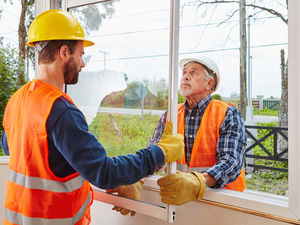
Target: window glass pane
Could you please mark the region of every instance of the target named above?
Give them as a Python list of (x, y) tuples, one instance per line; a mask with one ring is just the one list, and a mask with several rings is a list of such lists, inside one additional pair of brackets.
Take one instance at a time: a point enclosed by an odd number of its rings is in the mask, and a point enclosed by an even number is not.
[[(253, 119), (245, 121), (247, 125), (262, 126), (264, 128), (246, 128), (259, 140), (268, 134), (271, 135), (258, 145), (249, 135), (246, 162), (247, 181), (246, 179), (247, 189), (262, 191), (283, 195), (288, 195), (287, 166), (287, 141), (284, 136), (287, 138), (287, 83), (286, 69), (281, 66), (287, 62), (287, 24), (279, 18), (264, 11), (252, 8), (246, 8), (246, 33), (250, 46), (250, 59), (245, 70), (251, 75), (250, 83), (247, 76), (247, 88), (250, 88), (254, 111)], [(214, 97), (221, 97), (222, 101), (233, 103), (236, 107), (240, 108), (240, 45), (239, 4), (220, 4), (201, 4), (197, 1), (182, 0), (181, 4), (179, 58), (192, 57), (203, 55), (210, 57), (216, 62), (220, 70), (220, 86)], [(256, 4), (266, 8), (274, 9), (287, 19), (286, 1), (263, 1)], [(286, 106), (279, 117), (279, 106), (285, 102)], [(249, 18), (250, 26), (248, 26), (248, 15), (254, 15)], [(284, 101), (280, 101), (281, 97), (285, 97)], [(286, 87), (284, 91), (281, 87)], [(278, 127), (286, 127), (283, 129)]]
[(97, 137), (110, 156), (133, 153), (142, 148), (146, 147), (148, 142), (151, 137), (160, 117), (167, 108), (168, 99), (167, 94), (168, 90), (169, 62), (169, 22), (170, 9), (168, 0), (142, 0), (138, 1), (128, 0), (110, 1), (71, 9), (70, 11), (83, 25), (87, 38), (95, 42), (94, 46), (86, 48), (84, 59), (86, 66), (80, 74), (79, 81), (76, 85), (67, 87), (67, 93), (71, 96), (75, 103), (84, 113), (88, 122), (90, 131)]

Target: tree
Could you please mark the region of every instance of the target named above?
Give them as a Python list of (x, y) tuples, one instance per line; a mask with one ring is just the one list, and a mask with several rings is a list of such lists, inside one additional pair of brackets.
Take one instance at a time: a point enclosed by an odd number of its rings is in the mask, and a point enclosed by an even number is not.
[[(1, 121), (0, 130), (0, 136), (2, 135), (3, 129), (2, 123), (4, 114), (5, 108), (9, 99), (14, 92), (22, 86), (26, 82), (26, 78), (24, 76), (24, 65), (21, 58), (19, 56), (17, 50), (9, 46), (5, 47), (3, 45), (0, 41), (0, 123)], [(22, 77), (23, 83), (20, 83), (19, 78)], [(0, 155), (3, 153), (0, 147)]]
[[(103, 20), (104, 19), (111, 16), (115, 11), (112, 4), (120, 0), (113, 0), (111, 1), (105, 2), (101, 4), (103, 8), (100, 13), (99, 7), (96, 5), (90, 5), (78, 8), (72, 9), (72, 13), (77, 16), (76, 18), (80, 21), (85, 31), (86, 35), (88, 35), (90, 31), (98, 30)], [(21, 10), (19, 24), (18, 32), (19, 42), (19, 54), (23, 61), (24, 66), (26, 59), (30, 60), (34, 67), (35, 65), (35, 53), (33, 47), (26, 46), (28, 30), (31, 24), (35, 17), (35, 10), (34, 6), (35, 4), (35, 0), (21, 0)], [(13, 4), (13, 0), (4, 0), (4, 3), (8, 4)], [(0, 19), (1, 17), (1, 10), (0, 12)]]
[(240, 16), (240, 67), (240, 111), (243, 119), (246, 120), (246, 114), (247, 94), (247, 88), (246, 81), (247, 73), (246, 75), (247, 61), (247, 56), (246, 51), (247, 47), (246, 30), (246, 0), (240, 0), (239, 6)]
[(278, 126), (281, 127), (288, 127), (288, 66), (285, 60), (285, 53), (283, 49), (281, 51), (281, 75), (282, 77), (281, 81), (282, 89), (280, 105), (279, 110), (279, 122)]
[(110, 0), (112, 1), (108, 1), (101, 3), (101, 8), (100, 10), (100, 6), (97, 4), (88, 5), (83, 7), (70, 9), (70, 11), (81, 24), (87, 36), (88, 34), (89, 36), (90, 31), (95, 31), (99, 30), (103, 20), (107, 18), (107, 17), (111, 17), (115, 12), (115, 10), (113, 6), (115, 2), (120, 1), (118, 0)]
[(213, 100), (214, 99), (222, 101), (222, 96), (218, 94), (215, 94), (211, 96)]
[[(18, 32), (19, 41), (18, 50), (8, 47), (4, 48), (0, 39), (0, 60), (1, 58), (0, 65), (0, 120), (1, 124), (0, 129), (0, 137), (3, 130), (2, 124), (4, 111), (8, 100), (13, 93), (28, 81), (28, 76), (25, 71), (25, 63), (26, 59), (31, 61), (34, 66), (35, 64), (35, 54), (33, 48), (26, 46), (28, 29), (35, 17), (34, 0), (21, 0), (21, 9)], [(102, 4), (104, 9), (100, 14), (99, 8), (95, 5), (86, 6), (79, 9), (75, 9), (73, 13), (83, 13), (79, 20), (83, 20), (81, 24), (82, 24), (87, 35), (91, 30), (98, 30), (101, 24), (102, 20), (114, 13), (113, 3), (120, 0), (111, 0), (113, 1), (106, 2)], [(13, 4), (13, 0), (4, 0), (4, 4)], [(0, 9), (0, 20), (2, 11)], [(2, 154), (2, 150), (0, 148), (0, 155)], [(91, 14), (94, 17), (91, 19)]]
[[(288, 20), (286, 17), (288, 9), (288, 0), (267, 1), (265, 0), (248, 0), (246, 5), (246, 9), (250, 11), (253, 17), (255, 19), (259, 14), (264, 13), (277, 17), (286, 24), (288, 24)], [(197, 1), (192, 1), (185, 3), (183, 7), (191, 5), (197, 5), (198, 9), (202, 8), (204, 12), (202, 16), (207, 16), (208, 7), (212, 7), (212, 11), (217, 7), (222, 4), (232, 5), (230, 12), (226, 14), (226, 17), (219, 25), (233, 18), (233, 16), (239, 11), (241, 0), (205, 0), (207, 1), (199, 0), (195, 0)], [(245, 108), (244, 103), (246, 100), (246, 87), (246, 82), (245, 84), (241, 84), (240, 93), (241, 108)], [(241, 54), (241, 70), (240, 74), (241, 78), (240, 80), (244, 83), (245, 76), (243, 72), (242, 73), (242, 68), (246, 68), (243, 60), (242, 59), (245, 55)], [(282, 92), (287, 94), (287, 85), (282, 87)], [(241, 45), (246, 45), (246, 43), (241, 43)], [(244, 119), (245, 118), (242, 112), (241, 113)], [(286, 79), (288, 77), (286, 74)], [(283, 90), (284, 87), (286, 90)], [(283, 98), (280, 100), (283, 101)], [(246, 39), (243, 41), (247, 41)], [(285, 97), (287, 99), (286, 95)], [(280, 116), (279, 119), (280, 121)]]
[[(285, 54), (283, 48), (281, 51), (281, 78), (282, 76), (281, 83), (282, 88), (281, 99), (279, 108), (279, 112), (278, 125), (280, 127), (288, 127), (288, 67), (286, 62), (285, 61)], [(282, 137), (284, 136), (280, 135), (278, 137), (278, 143), (277, 145), (279, 150), (282, 151), (289, 147), (288, 146), (287, 141)], [(287, 136), (288, 136), (288, 132), (284, 131), (281, 131)]]

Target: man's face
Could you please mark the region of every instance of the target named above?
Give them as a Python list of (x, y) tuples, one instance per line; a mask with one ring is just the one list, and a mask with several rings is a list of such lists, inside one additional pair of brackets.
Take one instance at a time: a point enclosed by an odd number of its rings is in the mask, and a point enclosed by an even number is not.
[(64, 69), (64, 73), (65, 83), (68, 84), (76, 84), (78, 81), (79, 73), (81, 70), (85, 65), (83, 61), (82, 57), (84, 54), (84, 50), (83, 43), (82, 41), (78, 41), (78, 42), (73, 53), (67, 63), (65, 64)]
[(208, 80), (206, 76), (205, 70), (200, 64), (196, 63), (189, 63), (184, 66), (180, 83), (180, 93), (187, 98), (191, 97), (195, 97), (198, 98), (204, 96), (202, 95), (207, 95), (207, 92)]

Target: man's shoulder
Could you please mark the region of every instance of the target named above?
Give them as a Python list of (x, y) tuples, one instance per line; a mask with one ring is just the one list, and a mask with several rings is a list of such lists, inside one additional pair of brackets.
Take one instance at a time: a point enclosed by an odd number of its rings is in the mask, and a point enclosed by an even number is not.
[(75, 105), (69, 100), (64, 96), (63, 95), (59, 97), (58, 97), (53, 104), (52, 110), (53, 108), (56, 111), (62, 111), (68, 109), (77, 109)]

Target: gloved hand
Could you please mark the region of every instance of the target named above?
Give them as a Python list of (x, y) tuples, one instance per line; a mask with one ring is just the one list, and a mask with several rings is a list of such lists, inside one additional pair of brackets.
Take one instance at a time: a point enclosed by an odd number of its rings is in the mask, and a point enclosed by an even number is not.
[(182, 158), (184, 151), (184, 139), (182, 134), (180, 134), (172, 135), (173, 123), (169, 121), (166, 125), (164, 132), (160, 140), (157, 144), (162, 150), (165, 154), (165, 161), (163, 162), (171, 162), (178, 161)]
[[(135, 183), (130, 185), (123, 185), (116, 188), (110, 190), (106, 190), (106, 192), (111, 193), (118, 193), (119, 196), (125, 197), (133, 199), (138, 200), (140, 199), (141, 191), (143, 187), (143, 182), (141, 181), (139, 181)], [(114, 210), (115, 210), (119, 212), (123, 215), (127, 215), (130, 211), (131, 212), (131, 216), (133, 216), (137, 213), (135, 211), (131, 211), (127, 209), (122, 208), (117, 206), (115, 206), (111, 209)]]
[(176, 174), (170, 174), (158, 179), (157, 183), (160, 187), (160, 194), (162, 197), (161, 201), (167, 204), (179, 205), (184, 204), (188, 202), (202, 198), (205, 192), (205, 181), (203, 177), (200, 173), (194, 172), (188, 173), (184, 173), (177, 170)]

